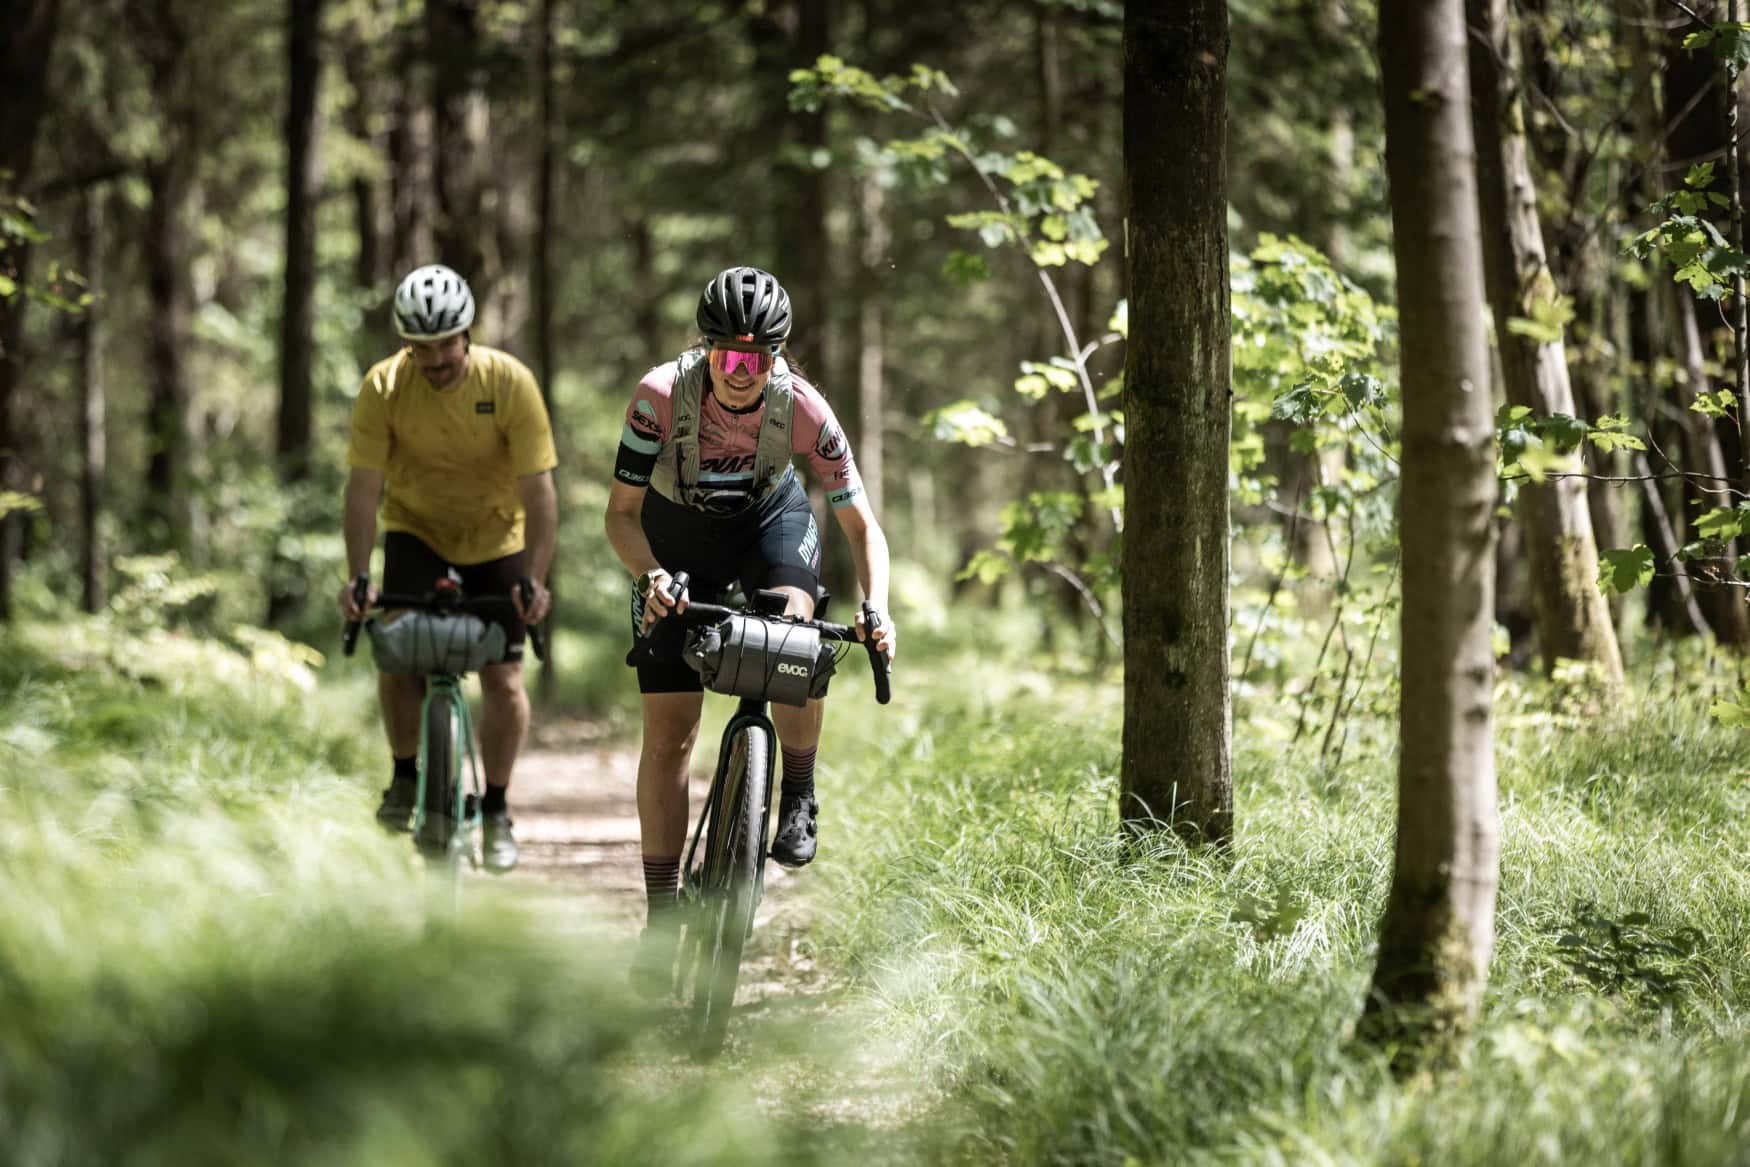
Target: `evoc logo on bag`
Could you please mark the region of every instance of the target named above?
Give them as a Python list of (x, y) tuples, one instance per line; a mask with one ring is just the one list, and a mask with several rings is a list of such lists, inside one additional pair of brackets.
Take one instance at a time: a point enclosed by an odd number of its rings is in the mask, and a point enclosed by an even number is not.
[(806, 666), (784, 662), (780, 662), (777, 667), (778, 671), (783, 674), (794, 676), (807, 677), (812, 672)]

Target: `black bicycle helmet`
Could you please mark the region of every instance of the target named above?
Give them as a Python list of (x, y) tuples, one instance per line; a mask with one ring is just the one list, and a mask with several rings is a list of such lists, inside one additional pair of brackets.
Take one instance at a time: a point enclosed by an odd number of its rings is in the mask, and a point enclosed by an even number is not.
[(739, 266), (723, 270), (705, 288), (698, 305), (696, 323), (701, 333), (709, 340), (727, 343), (741, 342), (777, 346), (786, 340), (791, 330), (791, 311), (789, 297), (774, 276), (758, 268)]

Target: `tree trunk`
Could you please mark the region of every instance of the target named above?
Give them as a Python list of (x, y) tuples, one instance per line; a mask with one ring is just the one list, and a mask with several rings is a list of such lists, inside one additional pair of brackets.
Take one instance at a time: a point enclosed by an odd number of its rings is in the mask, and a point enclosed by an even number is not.
[(149, 195), (144, 236), (146, 276), (149, 305), (146, 342), (149, 391), (147, 433), (149, 448), (146, 512), (153, 529), (149, 538), (159, 547), (187, 552), (191, 545), (191, 516), (186, 477), (192, 446), (184, 362), (192, 313), (187, 273), (188, 246), (185, 223), (190, 201), (190, 181), (182, 154), (172, 154), (146, 166)]
[[(342, 55), (344, 72), (352, 92), (344, 114), (347, 132), (360, 146), (375, 155), (383, 145), (371, 121), (381, 95), (376, 62), (374, 22), (362, 7), (348, 30)], [(357, 166), (350, 185), (357, 247), (354, 262), (354, 282), (358, 288), (376, 291), (387, 277), (385, 266), (385, 205), (383, 182), (375, 172)]]
[(395, 116), (388, 135), (388, 176), (390, 185), (392, 220), (391, 245), (393, 270), (390, 278), (397, 281), (413, 268), (438, 260), (433, 237), (433, 113), (422, 77), (429, 71), (417, 49), (420, 41), (412, 28), (397, 26), (393, 34), (398, 47), (392, 73), (395, 80)]
[(287, 167), (286, 251), (281, 339), (281, 398), (278, 416), (276, 450), (283, 482), (300, 482), (309, 475), (312, 404), (312, 337), (315, 285), (315, 227), (320, 165), (316, 144), (321, 59), (319, 41), (322, 0), (288, 0), (289, 99), (286, 119)]
[[(1553, 307), (1560, 298), (1545, 256), (1524, 132), (1518, 56), (1508, 26), (1506, 0), (1467, 0), (1477, 178), (1485, 276), (1507, 401), (1531, 409), (1535, 417), (1576, 414), (1562, 338), (1547, 342), (1513, 331), (1514, 318), (1535, 318), (1539, 306)], [(1519, 494), (1538, 644), (1546, 674), (1552, 672), (1560, 658), (1595, 664), (1613, 687), (1623, 682), (1622, 662), (1606, 600), (1597, 585), (1599, 562), (1583, 478), (1566, 478), (1522, 485)]]
[[(554, 0), (541, 0), (537, 28), (537, 120), (534, 228), (530, 244), (531, 284), (535, 370), (550, 418), (553, 413), (553, 380), (556, 374), (553, 327), (554, 312), (549, 241), (552, 222), (555, 141), (554, 90), (552, 47), (554, 32)], [(537, 700), (544, 706), (551, 706), (557, 698), (557, 672), (552, 658), (542, 661), (537, 680)], [(547, 586), (554, 587), (558, 580), (550, 579)]]
[[(0, 195), (24, 189), (30, 178), (47, 85), (47, 68), (58, 25), (60, 0), (13, 0), (4, 19), (5, 35), (0, 37)], [(26, 299), (20, 291), (0, 298), (0, 492), (19, 489), (17, 434), (13, 421), (13, 397), (21, 372), (18, 348)], [(12, 577), (22, 535), (21, 517), (16, 513), (0, 513), (0, 622), (10, 621), (12, 613)], [(0, 243), (0, 271), (24, 284), (28, 260), (28, 245), (8, 247)]]
[(858, 359), (856, 456), (871, 508), (879, 517), (883, 512), (884, 453), (883, 414), (885, 390), (884, 373), (884, 278), (890, 242), (885, 206), (885, 193), (878, 174), (868, 173), (861, 178), (858, 222), (861, 277), (857, 282), (858, 324)]
[(1404, 410), (1400, 529), (1403, 563), (1401, 643), (1415, 648), (1402, 654), (1398, 822), (1394, 869), (1363, 1031), (1370, 1037), (1421, 1039), (1461, 1033), (1473, 1017), (1486, 982), (1494, 934), (1493, 916), (1498, 876), (1498, 825), (1491, 735), (1494, 514), (1497, 492), (1481, 252), (1462, 0), (1429, 0), (1425, 4), (1381, 6), (1379, 41), (1386, 119), (1387, 165), (1398, 277)]
[[(292, 488), (309, 477), (312, 418), (312, 355), (315, 284), (315, 236), (320, 164), (316, 137), (321, 63), (320, 32), (322, 0), (288, 0), (288, 98), (286, 119), (287, 165), (286, 253), (280, 352), (281, 389), (276, 434), (276, 454), (281, 482)], [(275, 555), (269, 583), (268, 625), (276, 626), (295, 612), (304, 591), (298, 566)]]
[(427, 57), (430, 69), (432, 121), (433, 181), (437, 211), (434, 232), (436, 260), (457, 270), (469, 283), (484, 313), (490, 301), (493, 279), (484, 262), (483, 233), (489, 228), (483, 208), (489, 114), (481, 87), (479, 52), (481, 33), (479, 26), (480, 0), (426, 0)]
[(1175, 5), (1126, 0), (1124, 32), (1124, 188), (1128, 213), (1130, 321), (1124, 392), (1126, 513), (1122, 566), (1125, 682), (1121, 818), (1132, 829), (1170, 825), (1188, 839), (1224, 844), (1232, 839), (1231, 712), (1228, 645), (1229, 503), (1227, 491), (1231, 401), (1229, 277), (1227, 243), (1225, 66), (1229, 40), (1224, 0), (1191, 0)]
[(75, 242), (77, 261), (91, 299), (77, 320), (74, 338), (81, 398), (78, 422), (80, 457), (79, 508), (79, 554), (82, 611), (96, 613), (105, 605), (105, 562), (101, 546), (99, 525), (103, 511), (103, 489), (106, 465), (105, 400), (101, 351), (103, 230), (102, 195), (88, 187), (80, 192)]

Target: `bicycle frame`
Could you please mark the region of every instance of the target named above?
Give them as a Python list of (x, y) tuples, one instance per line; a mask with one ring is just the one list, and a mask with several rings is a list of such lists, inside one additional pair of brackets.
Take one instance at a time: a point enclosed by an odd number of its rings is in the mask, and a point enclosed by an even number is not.
[[(459, 676), (447, 673), (433, 673), (426, 676), (425, 692), (421, 706), (415, 808), (412, 830), (415, 835), (423, 828), (426, 816), (426, 798), (430, 769), (428, 754), (429, 730), (433, 698), (440, 693), (447, 694), (454, 714), (456, 731), (452, 736), (452, 747), (458, 758), (453, 812), (459, 833), (465, 821), (466, 795), (471, 792), (478, 797), (481, 789), (481, 767), (468, 703), (461, 689)], [(462, 758), (466, 758), (467, 782), (463, 782)]]

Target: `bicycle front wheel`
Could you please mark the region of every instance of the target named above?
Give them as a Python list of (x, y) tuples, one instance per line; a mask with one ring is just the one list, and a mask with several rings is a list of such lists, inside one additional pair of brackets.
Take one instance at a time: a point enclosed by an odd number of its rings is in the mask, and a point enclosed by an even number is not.
[(440, 688), (429, 697), (423, 728), (423, 756), (421, 798), (421, 822), (415, 838), (420, 850), (433, 858), (446, 857), (457, 828), (458, 757), (456, 696)]
[(771, 782), (772, 741), (767, 730), (752, 724), (733, 734), (722, 800), (707, 827), (698, 969), (694, 985), (693, 1019), (697, 1054), (708, 1057), (721, 1049), (738, 981), (745, 943), (750, 934), (759, 897)]

